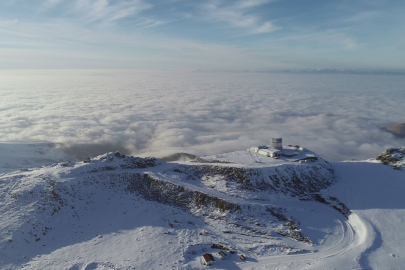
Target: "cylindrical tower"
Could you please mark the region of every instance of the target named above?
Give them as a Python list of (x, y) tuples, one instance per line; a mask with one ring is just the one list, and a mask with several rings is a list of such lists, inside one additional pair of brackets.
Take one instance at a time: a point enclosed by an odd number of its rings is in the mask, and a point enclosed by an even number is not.
[(280, 149), (282, 149), (282, 138), (271, 138), (270, 144), (271, 148)]

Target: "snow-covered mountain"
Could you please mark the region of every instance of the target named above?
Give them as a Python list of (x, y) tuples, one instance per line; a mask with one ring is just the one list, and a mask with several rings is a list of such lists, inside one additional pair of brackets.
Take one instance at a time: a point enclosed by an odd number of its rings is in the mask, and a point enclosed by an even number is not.
[[(377, 158), (365, 161), (329, 163), (311, 151), (284, 146), (284, 155), (276, 159), (258, 154), (250, 149), (213, 156), (199, 157), (189, 161), (165, 162), (155, 158), (142, 158), (109, 153), (82, 161), (64, 161), (41, 167), (32, 161), (36, 168), (29, 169), (18, 164), (4, 167), (5, 153), (13, 153), (13, 147), (22, 148), (9, 143), (8, 150), (1, 153), (2, 168), (7, 167), (0, 175), (0, 269), (197, 269), (206, 267), (201, 264), (201, 256), (207, 252), (213, 254), (216, 264), (210, 267), (218, 269), (401, 269), (405, 262), (403, 243), (402, 225), (405, 220), (405, 198), (402, 194), (405, 187), (405, 175), (399, 164), (404, 161), (403, 149), (388, 150), (383, 156), (395, 155), (396, 163), (385, 166)], [(221, 261), (218, 250), (224, 250), (227, 256)], [(242, 262), (236, 254), (244, 254), (247, 259)], [(55, 160), (63, 157), (52, 154)]]

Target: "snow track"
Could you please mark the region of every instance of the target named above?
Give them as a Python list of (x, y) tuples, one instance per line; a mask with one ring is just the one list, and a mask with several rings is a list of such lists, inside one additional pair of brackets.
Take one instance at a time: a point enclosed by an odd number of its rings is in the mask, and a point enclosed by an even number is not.
[(263, 201), (242, 199), (234, 197), (214, 189), (209, 189), (196, 185), (189, 181), (185, 182), (180, 180), (176, 180), (163, 174), (148, 172), (152, 177), (179, 185), (183, 186), (188, 189), (206, 193), (232, 203), (242, 205), (258, 205), (291, 209), (302, 210), (310, 208), (315, 212), (319, 214), (320, 218), (334, 220), (339, 223), (339, 229), (334, 233), (341, 237), (332, 243), (318, 245), (309, 253), (276, 255), (257, 258), (258, 262), (249, 261), (237, 263), (241, 269), (255, 269), (259, 266), (265, 267), (269, 266), (284, 265), (287, 263), (303, 263), (323, 260), (325, 264), (328, 260), (337, 261), (345, 254), (350, 253), (351, 257), (357, 253), (357, 258), (356, 267), (360, 267), (362, 254), (365, 251), (371, 246), (374, 238), (374, 231), (371, 224), (363, 218), (355, 211), (350, 215), (348, 219), (336, 210), (329, 206), (313, 201), (285, 200), (279, 200)]
[[(251, 262), (241, 263), (237, 265), (242, 269), (253, 269), (258, 267), (258, 265), (265, 266), (285, 265), (287, 263), (308, 262), (316, 260), (322, 260), (324, 261), (330, 258), (336, 258), (344, 253), (354, 250), (357, 245), (361, 245), (364, 243), (362, 237), (356, 233), (349, 221), (344, 220), (343, 216), (338, 218), (341, 225), (341, 232), (340, 230), (341, 237), (334, 245), (325, 247), (319, 246), (319, 251), (311, 253), (299, 254), (282, 255), (270, 256), (258, 258), (258, 262)], [(336, 212), (332, 208), (329, 212), (337, 217), (340, 214)]]

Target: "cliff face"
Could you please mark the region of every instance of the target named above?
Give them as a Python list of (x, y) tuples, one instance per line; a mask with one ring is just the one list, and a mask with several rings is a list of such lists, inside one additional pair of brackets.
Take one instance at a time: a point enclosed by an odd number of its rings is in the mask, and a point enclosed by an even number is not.
[(219, 166), (214, 164), (208, 165), (183, 165), (175, 167), (172, 171), (180, 174), (185, 175), (185, 179), (197, 181), (201, 181), (205, 186), (213, 188), (228, 195), (246, 198), (264, 199), (263, 200), (274, 198), (274, 196), (288, 196), (297, 197), (316, 192), (329, 186), (336, 182), (337, 178), (331, 165), (327, 162), (323, 160), (319, 160), (308, 165), (300, 165), (296, 164), (292, 165), (287, 164), (273, 167), (253, 168), (235, 167), (229, 164)]

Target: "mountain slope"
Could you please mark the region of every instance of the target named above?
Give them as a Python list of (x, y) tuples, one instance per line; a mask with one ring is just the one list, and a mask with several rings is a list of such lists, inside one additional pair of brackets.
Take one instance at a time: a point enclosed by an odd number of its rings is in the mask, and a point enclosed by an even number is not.
[[(140, 158), (110, 153), (82, 162), (59, 163), (44, 167), (0, 175), (0, 266), (7, 269), (194, 269), (202, 267), (199, 257), (206, 252), (212, 252), (217, 261), (215, 267), (221, 269), (265, 269), (284, 268), (317, 269), (332, 268), (341, 269), (379, 267), (383, 264), (371, 259), (374, 252), (379, 252), (383, 263), (385, 255), (396, 260), (388, 264), (395, 268), (403, 262), (399, 253), (388, 253), (391, 240), (396, 249), (401, 250), (401, 246), (383, 221), (374, 222), (373, 217), (391, 218), (395, 224), (390, 226), (398, 230), (404, 214), (400, 208), (404, 203), (400, 198), (392, 205), (384, 201), (392, 194), (396, 199), (404, 181), (404, 172), (374, 161), (366, 162), (328, 163), (312, 152), (300, 152), (295, 158), (283, 157), (277, 160), (258, 156), (248, 150), (209, 157), (198, 158), (191, 162), (166, 163), (154, 158)], [(216, 254), (217, 248), (244, 253), (248, 260), (242, 263), (236, 254), (229, 254), (225, 260), (220, 260)], [(362, 190), (362, 185), (375, 198), (384, 186), (383, 176), (387, 176), (393, 184), (386, 187), (379, 200), (369, 198)], [(318, 158), (312, 162), (297, 162), (308, 155)], [(391, 211), (379, 211), (377, 207), (385, 207)]]
[(367, 249), (357, 259), (363, 269), (402, 269), (405, 264), (404, 248), (403, 245), (405, 238), (403, 232), (403, 225), (405, 222), (405, 198), (403, 194), (405, 187), (405, 174), (403, 171), (393, 170), (392, 167), (376, 163), (364, 162), (336, 162), (333, 165), (342, 180), (335, 185), (329, 188), (328, 193), (337, 197), (357, 215), (363, 218), (367, 224), (369, 231), (367, 236), (369, 241)]

